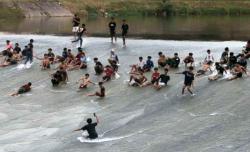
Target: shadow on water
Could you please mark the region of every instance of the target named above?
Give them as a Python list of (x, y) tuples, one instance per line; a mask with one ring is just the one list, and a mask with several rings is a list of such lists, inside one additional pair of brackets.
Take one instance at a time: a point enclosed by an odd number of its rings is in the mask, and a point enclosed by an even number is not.
[[(228, 16), (185, 16), (181, 17), (167, 17), (163, 18), (157, 17), (132, 17), (126, 18), (130, 26), (129, 36), (137, 38), (167, 39), (184, 40), (247, 40), (250, 33), (249, 25), (250, 23), (249, 16), (236, 16), (232, 17)], [(29, 34), (27, 33), (36, 34), (65, 35), (71, 35), (72, 18), (66, 17), (61, 17), (59, 18), (30, 18), (17, 20), (11, 19), (3, 20), (5, 19), (0, 19), (0, 31), (13, 33), (20, 34)], [(100, 18), (102, 17), (95, 18), (83, 18), (81, 23), (86, 23), (89, 32), (91, 36), (100, 36), (104, 37), (108, 36), (108, 27), (107, 27), (109, 20), (108, 18)], [(117, 33), (121, 33), (120, 27), (122, 18), (116, 19), (118, 23), (118, 28)]]

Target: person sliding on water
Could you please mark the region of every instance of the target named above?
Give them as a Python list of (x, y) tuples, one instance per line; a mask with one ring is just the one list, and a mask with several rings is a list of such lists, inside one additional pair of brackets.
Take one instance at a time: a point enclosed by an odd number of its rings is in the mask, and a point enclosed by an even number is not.
[(85, 27), (85, 24), (82, 24), (82, 27), (78, 29), (77, 33), (78, 37), (76, 40), (72, 41), (72, 43), (79, 41), (80, 41), (80, 48), (82, 48), (82, 42), (83, 42), (82, 38), (83, 34), (87, 34), (87, 31)]
[(195, 96), (195, 95), (191, 90), (191, 86), (192, 88), (194, 78), (193, 67), (191, 66), (188, 71), (181, 72), (179, 73), (175, 73), (178, 74), (184, 74), (185, 76), (183, 89), (182, 87), (182, 95), (184, 95), (184, 92), (187, 87), (187, 90), (192, 94), (190, 95)]
[(26, 84), (19, 88), (20, 89), (16, 92), (11, 94), (11, 96), (17, 96), (17, 95), (25, 93), (30, 91), (31, 89), (31, 87), (32, 83), (30, 82)]
[(93, 114), (96, 119), (96, 122), (94, 123), (92, 123), (92, 119), (90, 118), (87, 119), (87, 123), (89, 123), (81, 128), (74, 130), (75, 131), (82, 131), (80, 130), (85, 131), (85, 129), (88, 133), (88, 136), (85, 138), (94, 139), (98, 138), (98, 135), (95, 128), (99, 123), (99, 119), (95, 113)]

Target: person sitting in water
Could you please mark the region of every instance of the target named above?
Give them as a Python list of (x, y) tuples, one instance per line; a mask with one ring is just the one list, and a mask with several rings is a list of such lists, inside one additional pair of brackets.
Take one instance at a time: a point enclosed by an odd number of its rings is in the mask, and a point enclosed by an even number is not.
[(174, 57), (172, 58), (168, 58), (170, 59), (166, 60), (166, 63), (169, 67), (174, 68), (178, 68), (180, 61), (180, 57), (179, 59), (178, 53), (174, 53)]
[(158, 82), (154, 85), (155, 89), (159, 90), (160, 89), (163, 87), (167, 86), (168, 81), (170, 80), (170, 76), (168, 74), (168, 70), (166, 67), (164, 70), (164, 73), (159, 76)]
[(194, 62), (193, 53), (189, 53), (189, 55), (183, 60), (185, 64), (185, 68), (186, 67), (188, 66), (186, 65), (190, 63), (190, 66), (192, 66)]
[(142, 69), (142, 71), (145, 64), (144, 60), (143, 62), (143, 57), (139, 57), (139, 62), (136, 64), (138, 68)]
[(152, 73), (151, 80), (150, 82), (147, 82), (142, 85), (142, 87), (146, 86), (151, 85), (151, 84), (155, 86), (156, 85), (157, 85), (159, 77), (160, 77), (160, 73), (158, 72), (158, 68), (154, 68), (154, 72)]
[(146, 63), (143, 68), (144, 72), (150, 72), (151, 70), (154, 66), (154, 64), (152, 60), (151, 61), (152, 57), (150, 56), (148, 56), (147, 59)]
[(97, 96), (102, 98), (105, 97), (105, 87), (103, 86), (103, 82), (99, 82), (98, 84), (100, 89), (99, 93), (98, 91), (92, 94), (88, 94), (87, 96)]
[(112, 77), (113, 77), (115, 73), (111, 66), (107, 65), (104, 69), (103, 83), (104, 82), (110, 81)]
[(165, 67), (166, 65), (166, 59), (165, 55), (161, 52), (159, 52), (158, 55), (159, 55), (158, 64), (159, 67)]
[(93, 114), (96, 119), (96, 122), (94, 123), (92, 123), (92, 119), (90, 118), (87, 119), (87, 125), (86, 125), (81, 128), (74, 130), (75, 131), (82, 131), (80, 130), (85, 131), (85, 129), (88, 133), (88, 136), (85, 138), (94, 139), (98, 138), (98, 135), (95, 128), (99, 123), (99, 119), (95, 113)]
[(95, 83), (93, 83), (90, 79), (88, 72), (86, 75), (85, 73), (85, 76), (80, 78), (79, 82), (80, 81), (81, 81), (80, 84), (79, 89), (87, 88), (89, 84), (94, 84), (95, 85)]
[(32, 83), (30, 82), (26, 84), (19, 88), (17, 92), (11, 94), (11, 96), (17, 96), (17, 95), (25, 93), (30, 91), (31, 89), (31, 87)]
[[(212, 66), (206, 62), (202, 65), (202, 69), (198, 70), (196, 74), (195, 75), (195, 76), (199, 76), (204, 75), (209, 69), (211, 71), (210, 67)], [(210, 63), (210, 62), (209, 61), (209, 63)]]
[(49, 59), (49, 60), (51, 63), (52, 65), (54, 63), (55, 55), (52, 51), (51, 47), (50, 49), (49, 47), (47, 55)]
[(61, 83), (66, 83), (68, 80), (68, 76), (66, 71), (62, 68), (59, 69), (61, 70), (56, 71), (52, 76), (52, 77), (51, 81), (53, 86), (57, 86)]
[(68, 70), (81, 69), (87, 68), (87, 59), (84, 52), (83, 52), (81, 48), (78, 48), (78, 53), (72, 62), (70, 62), (68, 69)]
[(217, 72), (217, 74), (212, 76), (208, 77), (208, 80), (216, 80), (223, 77), (224, 72), (227, 73), (226, 69), (222, 66), (221, 66), (219, 62), (216, 62), (215, 64), (215, 68)]
[(76, 57), (72, 54), (71, 49), (68, 49), (68, 52), (67, 57), (65, 61), (66, 64), (68, 65), (72, 64), (70, 63), (73, 62), (75, 58)]
[(3, 67), (16, 64), (18, 63), (18, 59), (17, 61), (14, 57), (16, 57), (12, 55), (14, 54), (9, 50), (11, 49), (7, 49), (6, 56), (3, 63), (1, 65), (0, 63), (0, 67)]
[(18, 43), (15, 43), (15, 48), (13, 50), (14, 52), (15, 50), (17, 54), (21, 53), (21, 48), (20, 48)]
[(117, 53), (116, 55), (113, 48), (110, 53), (110, 59), (109, 57), (108, 61), (110, 64), (110, 65), (114, 64), (114, 62), (117, 64), (119, 64), (119, 59)]
[(214, 59), (213, 55), (212, 55), (210, 50), (207, 50), (207, 56), (205, 58), (204, 63), (209, 64), (207, 65), (212, 65), (214, 63)]
[(67, 48), (64, 48), (62, 54), (62, 56), (57, 55), (56, 58), (56, 62), (61, 62), (66, 60), (68, 56), (68, 53)]
[(50, 69), (50, 66), (51, 62), (48, 56), (49, 55), (45, 53), (43, 58), (40, 58), (35, 56), (38, 60), (42, 60), (41, 64), (42, 70)]
[(234, 67), (237, 62), (237, 60), (236, 55), (235, 57), (233, 52), (230, 52), (229, 58), (228, 61), (228, 67), (231, 69)]
[(229, 51), (229, 49), (230, 48), (226, 47), (224, 52), (222, 53), (220, 61), (221, 64), (227, 64), (228, 62), (228, 60), (229, 56), (228, 58), (229, 53), (228, 55)]
[(22, 60), (22, 55), (15, 50), (13, 50), (13, 54), (12, 59), (16, 61), (18, 61)]
[(99, 59), (98, 58), (94, 58), (95, 66), (94, 68), (96, 75), (101, 75), (103, 73), (104, 69), (104, 68), (101, 62), (97, 60)]
[(232, 72), (233, 76), (227, 79), (229, 80), (233, 80), (238, 78), (242, 78), (243, 74), (243, 73), (247, 74), (246, 68), (245, 68), (242, 66), (238, 64), (235, 64), (234, 69), (233, 67)]
[(144, 75), (144, 73), (139, 67), (138, 71), (136, 71), (130, 72), (130, 79), (128, 84), (132, 86), (141, 86), (148, 81), (147, 80), (147, 79)]
[(7, 56), (9, 51), (12, 52), (13, 48), (13, 47), (10, 41), (8, 40), (6, 40), (6, 45), (5, 50), (4, 50), (1, 52), (0, 53), (1, 56)]
[(243, 55), (245, 54), (239, 54), (239, 58), (237, 62), (238, 64), (246, 68), (247, 68), (247, 61), (245, 56)]

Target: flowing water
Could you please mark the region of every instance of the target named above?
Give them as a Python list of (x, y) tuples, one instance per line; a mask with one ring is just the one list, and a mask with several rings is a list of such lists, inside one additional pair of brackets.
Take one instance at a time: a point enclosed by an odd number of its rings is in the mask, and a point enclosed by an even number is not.
[[(142, 88), (129, 87), (126, 82), (129, 77), (129, 65), (137, 63), (138, 57), (151, 55), (156, 62), (158, 50), (170, 56), (177, 51), (182, 59), (189, 52), (193, 52), (196, 60), (196, 68), (199, 69), (199, 63), (203, 60), (206, 51), (209, 47), (217, 60), (226, 46), (236, 52), (240, 52), (245, 42), (237, 41), (178, 41), (156, 40), (129, 39), (127, 47), (123, 49), (120, 38), (114, 46), (109, 42), (109, 38), (101, 38), (89, 37), (84, 39), (84, 49), (89, 58), (98, 57), (105, 65), (111, 48), (115, 48), (120, 60), (121, 65), (119, 71), (120, 78), (105, 84), (107, 95), (106, 99), (99, 99), (95, 97), (86, 97), (85, 95), (98, 89), (98, 86), (90, 86), (86, 91), (78, 92), (76, 82), (82, 74), (89, 73), (94, 82), (98, 82), (101, 78), (94, 75), (93, 61), (89, 62), (88, 70), (69, 71), (69, 84), (56, 88), (51, 87), (49, 74), (53, 71), (41, 71), (39, 65), (40, 61), (36, 60), (30, 69), (18, 70), (13, 66), (0, 69), (1, 78), (0, 85), (0, 152), (76, 152), (89, 151), (128, 152), (141, 151), (145, 152), (188, 151), (220, 152), (225, 151), (233, 152), (238, 151), (246, 151), (250, 149), (249, 139), (250, 131), (249, 93), (250, 81), (248, 77), (228, 82), (228, 81), (209, 82), (205, 76), (195, 79), (195, 92), (198, 96), (192, 97), (188, 95), (184, 97), (180, 93), (184, 77), (173, 73), (184, 70), (183, 62), (178, 70), (171, 70), (169, 86), (159, 91), (155, 91), (152, 87)], [(72, 48), (76, 54), (76, 45), (69, 43), (73, 37), (40, 35), (1, 35), (0, 47), (4, 47), (4, 40), (8, 39), (14, 42), (19, 42), (21, 46), (27, 44), (30, 38), (34, 38), (35, 54), (41, 56), (50, 47), (59, 55), (64, 47)], [(100, 115), (100, 123), (97, 128), (98, 132), (103, 138), (95, 143), (82, 143), (77, 140), (81, 133), (71, 131), (84, 125), (87, 118), (92, 116), (93, 111)], [(10, 97), (9, 94), (28, 81), (33, 83), (32, 91), (18, 97)], [(149, 79), (150, 74), (146, 74)]]
[[(121, 39), (115, 44), (110, 44), (110, 38), (84, 37), (84, 48), (86, 55), (92, 59), (98, 57), (104, 64), (108, 64), (107, 60), (111, 49), (115, 48), (120, 60), (119, 74), (120, 78), (104, 84), (108, 96), (101, 100), (96, 97), (87, 97), (86, 94), (97, 91), (99, 86), (90, 86), (87, 90), (78, 92), (76, 81), (86, 73), (90, 73), (91, 78), (95, 83), (102, 79), (94, 75), (93, 64), (92, 60), (88, 64), (88, 69), (84, 70), (69, 71), (69, 84), (54, 89), (50, 82), (50, 74), (54, 72), (54, 65), (50, 71), (40, 71), (40, 61), (35, 59), (31, 68), (18, 70), (16, 66), (11, 66), (0, 69), (0, 152), (80, 152), (84, 151), (97, 152), (167, 152), (245, 152), (250, 150), (250, 127), (249, 96), (250, 78), (246, 76), (239, 80), (209, 82), (206, 75), (195, 79), (194, 91), (197, 95), (193, 98), (189, 95), (181, 96), (181, 90), (183, 82), (183, 75), (173, 74), (185, 70), (182, 62), (179, 69), (168, 71), (171, 79), (167, 87), (157, 91), (151, 87), (141, 88), (129, 87), (127, 83), (129, 77), (130, 65), (138, 62), (138, 57), (142, 55), (145, 59), (149, 54), (156, 63), (159, 50), (171, 57), (177, 51), (182, 59), (190, 52), (194, 52), (196, 70), (200, 68), (200, 64), (204, 59), (207, 49), (211, 49), (215, 59), (219, 60), (221, 54), (225, 47), (238, 54), (246, 43), (242, 41), (224, 41), (233, 39), (238, 40), (248, 39), (249, 34), (247, 17), (242, 17), (231, 19), (227, 17), (201, 18), (191, 18), (181, 17), (177, 18), (155, 18), (141, 19), (133, 18), (129, 19), (131, 36), (147, 38), (180, 39), (184, 41), (174, 40), (128, 39), (127, 47), (122, 47)], [(0, 50), (3, 50), (7, 39), (20, 44), (22, 49), (32, 37), (35, 41), (34, 46), (35, 54), (40, 57), (50, 48), (54, 49), (55, 54), (60, 55), (64, 47), (71, 48), (75, 54), (78, 46), (69, 42), (74, 38), (70, 36), (71, 19), (60, 18), (54, 19), (29, 19), (21, 21), (13, 21), (7, 26), (3, 19), (0, 24), (1, 33), (0, 40)], [(100, 123), (96, 129), (102, 139), (95, 141), (87, 141), (83, 143), (77, 140), (82, 132), (71, 132), (84, 125), (87, 118), (91, 117), (94, 112), (100, 117)], [(105, 19), (94, 20), (86, 20), (89, 31), (94, 35), (106, 36), (107, 30), (105, 26), (109, 20)], [(31, 92), (17, 97), (10, 97), (9, 94), (16, 90), (22, 85), (30, 81), (33, 83)], [(67, 36), (52, 36), (62, 34)], [(224, 40), (222, 41), (210, 41), (212, 40)], [(150, 78), (149, 72), (146, 76)]]

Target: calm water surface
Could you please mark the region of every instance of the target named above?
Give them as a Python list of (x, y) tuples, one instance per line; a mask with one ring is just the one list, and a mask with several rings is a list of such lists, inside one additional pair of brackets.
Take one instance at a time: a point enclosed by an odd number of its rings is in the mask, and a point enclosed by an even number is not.
[[(139, 38), (169, 39), (178, 40), (248, 40), (250, 33), (250, 16), (237, 16), (233, 17), (225, 16), (201, 16), (195, 17), (167, 17), (163, 18), (153, 17), (132, 17), (126, 18), (130, 26), (129, 36)], [(31, 18), (27, 19), (20, 20), (8, 19), (0, 19), (0, 32), (7, 32), (19, 34), (38, 34), (61, 35), (68, 35), (72, 34), (71, 29), (72, 24), (71, 22), (72, 18)], [(110, 20), (107, 18), (82, 18), (82, 23), (86, 23), (89, 32), (91, 36), (108, 36), (108, 29), (107, 25)], [(118, 33), (120, 33), (121, 19), (115, 19), (118, 23)]]

